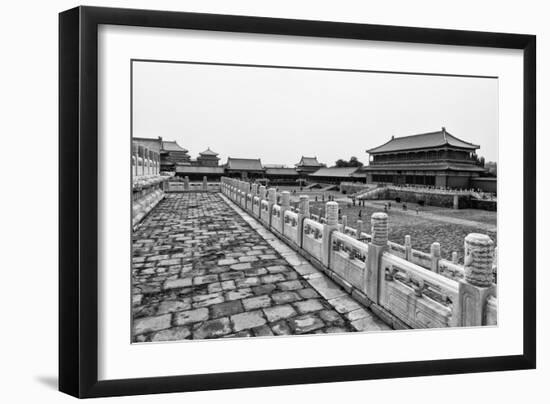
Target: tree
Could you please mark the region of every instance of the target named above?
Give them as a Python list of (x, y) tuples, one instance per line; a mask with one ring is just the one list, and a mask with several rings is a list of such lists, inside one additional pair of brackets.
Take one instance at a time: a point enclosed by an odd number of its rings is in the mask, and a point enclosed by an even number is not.
[(485, 163), (485, 168), (488, 169), (489, 174), (496, 177), (497, 175), (497, 162), (489, 161)]
[(349, 161), (347, 161), (343, 159), (339, 159), (335, 162), (335, 166), (338, 167), (362, 167), (363, 163), (359, 161), (357, 157), (353, 156), (352, 156)]

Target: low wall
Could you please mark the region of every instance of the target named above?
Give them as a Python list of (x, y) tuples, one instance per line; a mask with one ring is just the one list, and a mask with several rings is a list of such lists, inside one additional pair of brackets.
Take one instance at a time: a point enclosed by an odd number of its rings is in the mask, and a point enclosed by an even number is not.
[[(399, 198), (401, 202), (416, 203), (424, 203), (427, 205), (459, 209), (472, 208), (485, 210), (496, 211), (497, 203), (493, 194), (480, 194), (473, 190), (451, 190), (432, 188), (421, 188), (392, 186), (390, 185), (370, 190), (358, 195), (358, 199), (373, 200), (395, 200)], [(482, 199), (484, 195), (492, 195), (490, 198)]]
[(379, 197), (378, 199), (385, 199), (394, 200), (400, 197), (402, 202), (418, 203), (423, 200), (426, 205), (445, 207), (450, 208), (454, 208), (455, 194), (458, 198), (458, 209), (467, 208), (470, 206), (469, 199), (470, 201), (470, 196), (466, 194), (438, 193), (432, 193), (421, 191), (402, 189), (386, 188), (386, 192), (381, 194), (384, 198)]
[(471, 208), (484, 210), (491, 211), (497, 211), (497, 201), (495, 200), (490, 200), (476, 199), (472, 198), (470, 202), (471, 206)]
[[(433, 243), (429, 254), (412, 249), (409, 236), (404, 245), (388, 242), (388, 222), (386, 213), (374, 213), (371, 219), (372, 227), (371, 234), (347, 226), (345, 217), (338, 223), (338, 203), (329, 201), (326, 207), (327, 217), (315, 220), (309, 212), (309, 202), (307, 196), (300, 196), (299, 212), (291, 212), (289, 205), (289, 193), (285, 191), (280, 196), (274, 195), (274, 188), (267, 190), (270, 198), (266, 200), (266, 189), (250, 188), (250, 184), (234, 179), (222, 178), (221, 192), (242, 208), (240, 200), (258, 200), (258, 204), (245, 204), (243, 209), (256, 218), (288, 245), (300, 253), (344, 288), (354, 298), (372, 309), (374, 313), (394, 328), (423, 328), (495, 325), (497, 316), (496, 286), (493, 282), (496, 266), (493, 241), (487, 235), (471, 234), (465, 238), (466, 266), (441, 259), (439, 243)], [(267, 214), (257, 214), (254, 209), (258, 205), (268, 209)], [(280, 199), (281, 204), (270, 203)]]
[(175, 181), (172, 179), (165, 183), (164, 191), (168, 193), (191, 192), (220, 192), (220, 182), (191, 182), (187, 179), (184, 179), (184, 181)]
[(165, 194), (163, 190), (165, 182), (167, 181), (169, 177), (158, 175), (154, 175), (150, 176), (139, 176), (133, 178), (132, 191), (132, 226), (134, 230), (147, 214), (163, 199)]

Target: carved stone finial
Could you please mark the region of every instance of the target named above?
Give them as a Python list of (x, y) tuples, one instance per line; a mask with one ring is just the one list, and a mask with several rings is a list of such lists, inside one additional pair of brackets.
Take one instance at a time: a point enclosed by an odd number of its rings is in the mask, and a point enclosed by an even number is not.
[(276, 204), (277, 200), (276, 188), (269, 188), (267, 192), (268, 192), (268, 202), (271, 204)]
[(436, 242), (435, 242), (431, 244), (430, 251), (431, 255), (435, 257), (441, 257), (441, 250), (440, 243)]
[(381, 212), (377, 212), (372, 214), (371, 218), (372, 236), (372, 244), (380, 246), (386, 246), (388, 239), (388, 214)]
[(327, 224), (330, 225), (337, 225), (338, 223), (338, 203), (333, 201), (331, 201), (326, 203), (326, 214)]
[(288, 191), (283, 191), (281, 194), (281, 205), (284, 207), (288, 208), (290, 205), (290, 192)]
[(465, 237), (465, 257), (464, 261), (465, 273), (465, 280), (471, 284), (480, 287), (490, 287), (493, 281), (493, 274), (492, 267), (494, 255), (494, 243), (488, 235), (472, 233)]

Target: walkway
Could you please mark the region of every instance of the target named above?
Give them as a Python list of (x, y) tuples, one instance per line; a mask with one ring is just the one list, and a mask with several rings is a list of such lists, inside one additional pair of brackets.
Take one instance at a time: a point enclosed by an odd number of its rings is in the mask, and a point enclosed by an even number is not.
[(231, 337), (240, 337), (385, 330), (390, 328), (353, 299), (344, 291), (249, 216), (219, 194), (209, 193), (180, 193), (167, 195), (142, 223), (133, 235), (133, 326), (132, 337), (134, 342)]

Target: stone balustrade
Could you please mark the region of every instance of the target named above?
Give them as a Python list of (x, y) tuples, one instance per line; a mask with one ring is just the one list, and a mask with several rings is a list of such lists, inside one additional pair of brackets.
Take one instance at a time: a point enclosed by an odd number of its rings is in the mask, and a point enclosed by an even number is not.
[(169, 179), (169, 176), (159, 175), (148, 175), (144, 176), (134, 176), (132, 179), (132, 226), (135, 230), (137, 226), (150, 211), (164, 198), (165, 194), (163, 189), (167, 180)]
[(165, 184), (165, 192), (220, 192), (221, 188), (220, 182), (208, 182), (207, 178), (208, 177), (204, 176), (202, 182), (195, 181), (191, 182), (188, 176), (185, 176), (182, 180), (181, 177), (173, 178)]
[(487, 236), (479, 234), (469, 234), (465, 240), (466, 257), (464, 265), (459, 265), (454, 253), (452, 261), (441, 259), (441, 246), (434, 241), (429, 253), (413, 250), (410, 236), (406, 236), (404, 246), (388, 241), (388, 215), (381, 212), (374, 213), (371, 218), (371, 234), (364, 233), (361, 222), (356, 230), (338, 221), (338, 203), (330, 201), (326, 205), (326, 217), (319, 217), (310, 213), (308, 196), (301, 196), (297, 211), (290, 210), (289, 195), (284, 193), (277, 195), (274, 190), (230, 178), (222, 178), (221, 189), (223, 194), (259, 221), (292, 248), (298, 251), (314, 265), (326, 273), (359, 301), (368, 306), (381, 318), (395, 328), (422, 328), (495, 325), (497, 317), (496, 286), (494, 282), (496, 264), (493, 241)]
[(160, 152), (150, 149), (145, 146), (134, 143), (133, 142), (132, 147), (131, 164), (132, 174), (134, 177), (143, 176), (158, 176), (160, 173)]

